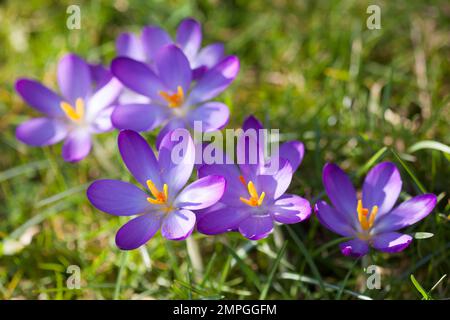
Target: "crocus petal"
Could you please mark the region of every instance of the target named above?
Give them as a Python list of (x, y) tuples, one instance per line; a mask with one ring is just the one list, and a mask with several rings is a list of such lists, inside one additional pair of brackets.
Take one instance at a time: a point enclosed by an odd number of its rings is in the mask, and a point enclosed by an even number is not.
[(168, 35), (166, 31), (158, 27), (154, 26), (147, 26), (143, 29), (141, 37), (144, 49), (148, 58), (153, 60), (160, 49), (164, 46), (173, 43), (170, 36)]
[(112, 78), (113, 76), (111, 72), (104, 66), (101, 64), (96, 63), (98, 64), (88, 64), (90, 72), (92, 83), (93, 81), (95, 90), (98, 90), (108, 83)]
[(433, 194), (424, 194), (415, 197), (401, 204), (390, 212), (384, 215), (380, 220), (375, 219), (374, 233), (382, 233), (399, 230), (415, 223), (426, 217), (435, 207), (437, 200), (436, 196)]
[(275, 173), (258, 175), (256, 179), (256, 188), (258, 192), (265, 192), (267, 198), (276, 200), (284, 194), (288, 188), (292, 179), (293, 173), (292, 168), (290, 164), (287, 160), (281, 158), (279, 159), (278, 170), (274, 167)]
[(161, 219), (159, 216), (151, 214), (147, 214), (140, 216), (133, 219), (128, 222), (119, 229), (116, 235), (116, 244), (120, 249), (125, 250), (132, 250), (137, 248), (141, 246), (146, 243), (149, 239), (153, 237), (160, 227), (161, 223)]
[(115, 108), (116, 107), (112, 106), (104, 109), (100, 111), (92, 121), (91, 123), (90, 130), (94, 133), (101, 133), (112, 130), (113, 126), (111, 120), (111, 115)]
[(221, 43), (215, 43), (204, 47), (197, 54), (193, 63), (193, 68), (198, 68), (204, 66), (208, 68), (206, 70), (211, 68), (215, 66), (218, 62), (222, 60), (224, 56), (224, 45)]
[(395, 232), (388, 232), (390, 233), (385, 233), (377, 235), (372, 238), (372, 245), (374, 248), (383, 252), (394, 253), (402, 251), (410, 245), (412, 241), (412, 237), (408, 235)]
[(15, 86), (17, 91), (27, 104), (39, 111), (47, 115), (52, 116), (59, 116), (64, 114), (60, 107), (60, 104), (62, 100), (61, 97), (43, 85), (36, 81), (29, 79), (24, 78), (17, 81)]
[(262, 239), (268, 236), (272, 232), (273, 228), (273, 221), (271, 215), (251, 215), (239, 224), (239, 232), (245, 237), (251, 240), (257, 240)]
[(195, 147), (189, 132), (185, 129), (175, 129), (167, 134), (162, 141), (159, 150), (159, 166), (163, 182), (168, 184), (170, 195), (175, 195), (187, 182), (192, 174), (195, 158)]
[(145, 187), (147, 186), (147, 180), (151, 180), (160, 191), (163, 186), (160, 180), (160, 175), (158, 163), (153, 151), (144, 138), (136, 132), (129, 130), (124, 130), (119, 133), (118, 140), (118, 145), (121, 156), (130, 173), (135, 177), (135, 179)]
[(239, 68), (239, 61), (237, 57), (233, 56), (229, 56), (223, 60), (214, 67), (207, 71), (197, 83), (192, 90), (189, 99), (189, 104), (195, 104), (209, 100), (217, 96), (228, 87), (238, 74)]
[(308, 200), (296, 195), (286, 194), (281, 197), (277, 200), (274, 203), (270, 208), (270, 213), (273, 219), (278, 222), (286, 224), (292, 224), (300, 222), (306, 219), (310, 216), (311, 212), (311, 207)]
[(237, 146), (236, 151), (237, 161), (238, 165), (244, 176), (250, 180), (256, 179), (256, 175), (260, 173), (261, 167), (265, 166), (264, 151), (264, 144), (259, 143), (265, 139), (260, 137), (265, 133), (262, 131), (256, 130), (252, 128), (248, 128), (248, 129), (241, 132), (243, 133), (239, 135), (237, 139)]
[(369, 250), (369, 246), (367, 242), (356, 238), (342, 243), (339, 244), (340, 248), (343, 255), (348, 256), (355, 258), (358, 258), (363, 256), (367, 254)]
[(162, 235), (166, 238), (170, 240), (183, 240), (187, 238), (192, 232), (194, 228), (196, 220), (196, 216), (192, 211), (184, 209), (180, 209), (169, 213), (163, 221), (161, 231)]
[(297, 170), (301, 163), (305, 152), (304, 145), (302, 142), (298, 141), (290, 141), (283, 143), (280, 147), (279, 151), (279, 155), (288, 160), (291, 165), (294, 172)]
[(152, 210), (152, 205), (145, 199), (149, 196), (143, 191), (134, 185), (129, 183), (117, 180), (111, 180), (106, 179), (94, 181), (87, 190), (87, 196), (89, 200), (96, 208), (109, 214), (120, 216), (128, 216), (146, 213)]
[(328, 229), (340, 235), (345, 237), (349, 237), (353, 236), (357, 233), (347, 221), (346, 222), (346, 217), (339, 211), (330, 206), (324, 201), (319, 201), (315, 206), (315, 212), (321, 224)]
[(74, 104), (78, 98), (86, 99), (90, 94), (92, 86), (92, 82), (89, 65), (82, 59), (74, 54), (66, 54), (60, 61), (58, 65), (57, 75), (59, 87), (62, 94), (68, 100), (69, 103)]
[(103, 110), (115, 102), (122, 90), (123, 86), (118, 79), (113, 78), (100, 89), (94, 93), (92, 97), (89, 99), (87, 108), (86, 113), (87, 121), (89, 122), (93, 121), (98, 114)]
[(211, 210), (205, 209), (206, 213), (201, 212), (201, 215), (198, 219), (197, 226), (197, 230), (203, 234), (212, 235), (218, 234), (230, 231), (236, 229), (240, 223), (250, 215), (250, 210), (246, 208), (242, 207), (233, 207), (219, 203), (210, 208)]
[(174, 92), (177, 92), (178, 85), (182, 87), (185, 94), (188, 92), (192, 78), (192, 72), (188, 60), (182, 51), (176, 45), (167, 45), (159, 50), (159, 51), (155, 58), (155, 62), (158, 72), (159, 78), (164, 82), (165, 86)]
[(123, 56), (131, 58), (140, 61), (146, 61), (146, 57), (143, 45), (139, 37), (132, 33), (123, 33), (119, 35), (116, 41), (116, 48), (118, 56)]
[(250, 129), (257, 131), (264, 129), (264, 128), (262, 124), (257, 118), (252, 115), (249, 115), (244, 121), (242, 127), (243, 130), (246, 131)]
[(90, 134), (88, 130), (79, 129), (70, 133), (65, 141), (62, 149), (62, 153), (63, 159), (67, 162), (77, 162), (81, 160), (86, 157), (89, 153), (91, 148), (92, 143)]
[(156, 148), (159, 149), (162, 141), (163, 139), (169, 132), (179, 128), (184, 128), (186, 127), (186, 123), (181, 119), (177, 118), (173, 118), (162, 128), (158, 134), (156, 141)]
[(362, 202), (365, 208), (371, 208), (376, 205), (378, 208), (378, 218), (389, 212), (395, 204), (401, 191), (402, 185), (402, 181), (398, 170), (394, 163), (390, 162), (383, 162), (371, 169), (367, 175), (364, 182), (362, 192)]
[(177, 30), (176, 38), (176, 42), (180, 47), (189, 59), (193, 59), (198, 51), (201, 45), (202, 37), (202, 32), (200, 23), (195, 20), (191, 18), (187, 18), (182, 21), (179, 26)]
[(133, 103), (135, 104), (126, 104), (117, 106), (112, 114), (112, 124), (118, 129), (128, 129), (140, 132), (141, 131), (148, 131), (152, 130), (161, 124), (167, 116), (167, 108), (156, 104)]
[(210, 132), (219, 130), (227, 125), (229, 118), (229, 111), (228, 107), (224, 104), (219, 102), (207, 102), (189, 112), (188, 117), (191, 127), (194, 128), (194, 122), (201, 122), (202, 128), (202, 132)]
[(190, 184), (181, 191), (173, 203), (175, 207), (193, 210), (203, 209), (211, 206), (218, 202), (224, 193), (226, 183), (224, 177), (216, 175), (212, 175), (201, 178)]
[(67, 129), (65, 125), (61, 122), (57, 120), (46, 118), (35, 118), (27, 121), (18, 126), (16, 130), (16, 137), (21, 141), (26, 144), (34, 146), (41, 146), (54, 144), (60, 141), (66, 137), (67, 133)]
[(332, 203), (338, 211), (342, 212), (345, 216), (347, 221), (354, 226), (359, 225), (356, 212), (357, 203), (356, 192), (348, 176), (337, 165), (328, 163), (324, 167), (322, 177), (326, 192)]
[(232, 163), (228, 164), (224, 162), (221, 164), (207, 164), (203, 165), (198, 169), (198, 173), (199, 177), (205, 177), (209, 175), (220, 175), (224, 177), (226, 181), (226, 186), (224, 194), (221, 201), (229, 205), (238, 206), (244, 204), (240, 201), (240, 197), (248, 198), (248, 192), (246, 186), (244, 186), (239, 177), (240, 173), (238, 167)]
[(166, 88), (160, 80), (150, 68), (146, 64), (126, 57), (120, 57), (113, 60), (111, 64), (111, 70), (115, 77), (117, 77), (124, 85), (138, 93), (146, 96), (158, 101), (160, 101), (161, 97), (158, 92), (167, 90)]

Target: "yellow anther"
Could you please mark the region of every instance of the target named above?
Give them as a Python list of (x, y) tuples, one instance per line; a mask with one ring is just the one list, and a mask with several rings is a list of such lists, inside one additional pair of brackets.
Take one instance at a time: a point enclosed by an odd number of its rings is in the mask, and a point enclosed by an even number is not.
[(85, 112), (84, 100), (81, 98), (77, 98), (75, 103), (75, 107), (74, 107), (70, 104), (66, 102), (61, 102), (60, 105), (61, 108), (69, 119), (73, 121), (77, 122), (84, 118), (84, 110)]
[(240, 174), (239, 178), (241, 182), (244, 186), (247, 186), (247, 184), (244, 177), (241, 175)]
[(362, 200), (358, 200), (357, 208), (358, 218), (358, 219), (363, 230), (368, 230), (373, 226), (375, 218), (377, 214), (378, 210), (378, 206), (373, 206), (369, 216), (369, 211), (368, 209), (363, 207)]
[(153, 196), (153, 198), (149, 197), (147, 197), (147, 201), (153, 204), (157, 204), (159, 205), (164, 204), (167, 202), (168, 196), (168, 185), (166, 184), (163, 185), (163, 192), (159, 191), (157, 187), (155, 185), (150, 179), (146, 181), (148, 188)]
[(178, 85), (177, 90), (177, 92), (173, 94), (170, 94), (164, 91), (160, 91), (159, 94), (168, 104), (168, 107), (172, 108), (176, 108), (181, 106), (183, 104), (184, 100), (184, 92), (182, 87)]
[[(247, 185), (247, 189), (250, 196), (250, 198), (248, 199), (241, 197), (240, 198), (241, 201), (247, 205), (256, 207), (261, 205), (265, 197), (265, 192), (262, 192), (261, 195), (258, 195), (257, 191), (252, 181), (250, 181)], [(240, 179), (245, 185), (245, 179), (241, 176), (240, 175)]]

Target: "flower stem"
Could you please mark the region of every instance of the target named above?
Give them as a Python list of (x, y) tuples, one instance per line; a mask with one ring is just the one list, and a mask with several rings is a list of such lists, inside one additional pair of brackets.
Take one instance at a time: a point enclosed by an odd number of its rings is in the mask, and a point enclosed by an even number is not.
[(120, 263), (120, 267), (116, 282), (113, 299), (116, 300), (120, 299), (119, 298), (121, 286), (121, 282), (127, 258), (128, 252), (129, 251), (123, 251), (121, 252)]

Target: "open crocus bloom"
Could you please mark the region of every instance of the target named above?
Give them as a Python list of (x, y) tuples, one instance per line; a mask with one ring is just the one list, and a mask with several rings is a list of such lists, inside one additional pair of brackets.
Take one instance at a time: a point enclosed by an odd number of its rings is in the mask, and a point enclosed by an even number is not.
[(177, 129), (168, 133), (163, 139), (160, 145), (158, 159), (154, 154), (147, 142), (136, 132), (128, 130), (121, 131), (118, 139), (119, 149), (123, 160), (128, 169), (145, 190), (126, 182), (115, 180), (98, 180), (92, 183), (87, 192), (88, 199), (96, 208), (110, 214), (120, 216), (129, 216), (138, 215), (120, 228), (116, 236), (116, 243), (119, 248), (125, 250), (131, 250), (139, 247), (144, 244), (161, 228), (161, 232), (164, 237), (171, 240), (183, 240), (191, 234), (196, 221), (195, 211), (212, 206), (222, 197), (225, 187), (225, 179), (217, 175), (206, 176), (186, 186), (193, 170), (195, 154), (194, 145), (189, 133), (184, 129)]
[(62, 155), (65, 161), (74, 162), (81, 160), (88, 154), (91, 148), (91, 135), (111, 130), (112, 126), (110, 118), (113, 108), (114, 101), (120, 93), (122, 86), (118, 80), (114, 79), (110, 73), (99, 67), (89, 66), (84, 60), (73, 54), (68, 54), (61, 59), (58, 65), (58, 82), (61, 94), (59, 95), (38, 82), (34, 80), (22, 78), (16, 82), (16, 90), (27, 103), (45, 116), (29, 120), (21, 124), (16, 131), (16, 135), (19, 140), (29, 145), (36, 146), (43, 146), (57, 143), (65, 139), (62, 151)]
[(118, 38), (116, 42), (117, 51), (119, 56), (129, 57), (142, 62), (146, 62), (152, 66), (158, 51), (164, 46), (170, 44), (175, 44), (181, 49), (187, 58), (192, 72), (192, 76), (194, 80), (198, 80), (210, 69), (216, 65), (225, 58), (223, 44), (219, 43), (213, 43), (201, 49), (202, 35), (201, 24), (192, 18), (187, 18), (182, 21), (177, 30), (175, 41), (173, 41), (169, 34), (164, 30), (156, 26), (148, 26), (144, 28), (140, 37), (130, 33), (122, 33)]
[[(238, 230), (245, 237), (252, 240), (257, 240), (267, 237), (273, 230), (274, 222), (289, 224), (301, 222), (310, 216), (311, 208), (307, 200), (299, 196), (285, 193), (290, 184), (294, 172), (301, 163), (304, 153), (303, 143), (296, 141), (287, 142), (280, 146), (280, 153), (283, 158), (278, 159), (279, 165), (276, 170), (269, 170), (270, 162), (274, 161), (273, 157), (266, 161), (262, 155), (264, 143), (260, 140), (257, 144), (260, 156), (255, 163), (246, 162), (238, 165), (232, 164), (203, 164), (199, 169), (199, 176), (203, 177), (213, 174), (221, 174), (226, 180), (227, 184), (225, 192), (219, 203), (208, 209), (200, 211), (197, 216), (198, 220), (197, 228), (199, 232), (211, 235), (234, 230)], [(244, 134), (238, 138), (237, 155), (248, 154), (252, 137)], [(258, 130), (264, 128), (255, 117), (250, 117), (245, 120), (243, 127), (244, 132), (250, 129)], [(241, 157), (247, 159), (246, 155)]]
[(203, 131), (208, 132), (220, 129), (226, 125), (229, 117), (228, 107), (224, 103), (208, 101), (226, 89), (236, 76), (239, 70), (239, 62), (236, 56), (231, 56), (223, 60), (213, 68), (206, 72), (200, 80), (194, 83), (192, 81), (192, 73), (187, 58), (181, 49), (174, 45), (166, 45), (159, 50), (155, 57), (155, 71), (144, 63), (125, 57), (120, 57), (113, 60), (111, 67), (113, 73), (125, 86), (134, 91), (149, 98), (152, 103), (138, 103), (119, 105), (112, 114), (112, 121), (114, 126), (119, 129), (128, 129), (136, 131), (144, 131), (151, 130), (160, 125), (165, 125), (158, 136), (157, 143), (158, 147), (162, 138), (167, 132), (176, 128), (193, 128), (196, 121), (201, 122)]
[(340, 244), (341, 251), (345, 256), (359, 257), (368, 253), (370, 245), (379, 251), (393, 253), (401, 251), (408, 247), (412, 241), (411, 236), (396, 231), (414, 224), (427, 216), (434, 208), (437, 200), (435, 194), (425, 194), (412, 198), (393, 209), (401, 191), (402, 183), (399, 172), (394, 163), (388, 162), (383, 162), (371, 169), (365, 179), (362, 191), (362, 198), (358, 199), (354, 188), (348, 176), (335, 164), (326, 164), (323, 170), (323, 182), (328, 196), (334, 208), (323, 201), (318, 202), (315, 207), (315, 211), (320, 222), (328, 229), (342, 236), (354, 238)]

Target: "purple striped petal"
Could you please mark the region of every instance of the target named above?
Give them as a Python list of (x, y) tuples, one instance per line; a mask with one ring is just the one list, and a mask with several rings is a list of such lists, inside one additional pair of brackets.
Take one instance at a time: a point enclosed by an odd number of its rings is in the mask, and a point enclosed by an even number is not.
[(62, 140), (66, 137), (67, 133), (67, 129), (64, 123), (57, 120), (46, 118), (33, 118), (19, 125), (16, 130), (16, 138), (26, 144), (34, 146), (42, 146), (54, 144)]
[(155, 26), (147, 26), (143, 29), (141, 37), (144, 49), (148, 58), (152, 60), (156, 57), (156, 55), (161, 48), (166, 45), (173, 43), (172, 39), (167, 33), (167, 32), (160, 28)]
[(116, 244), (120, 249), (125, 250), (132, 250), (137, 248), (145, 244), (149, 240), (153, 237), (160, 227), (161, 223), (161, 219), (159, 216), (151, 214), (146, 214), (141, 216), (140, 216), (133, 219), (128, 222), (119, 229), (116, 235)]
[(356, 192), (350, 180), (343, 170), (336, 165), (328, 163), (324, 167), (322, 177), (326, 192), (332, 203), (338, 211), (342, 212), (346, 218), (347, 221), (353, 226), (359, 225), (356, 212), (357, 203)]
[(212, 206), (220, 200), (224, 193), (226, 183), (224, 177), (216, 175), (211, 175), (199, 179), (185, 187), (178, 195), (174, 202), (175, 207), (191, 210), (200, 210)]
[(106, 179), (94, 181), (87, 190), (87, 197), (94, 207), (109, 214), (120, 216), (130, 216), (149, 212), (152, 208), (151, 204), (145, 199), (149, 196), (143, 191), (134, 185), (129, 183), (117, 180), (110, 180)]
[(162, 82), (146, 64), (126, 57), (120, 57), (114, 59), (111, 64), (111, 70), (115, 77), (117, 77), (125, 86), (138, 93), (146, 96), (157, 101), (161, 101), (161, 97), (158, 92), (167, 90)]
[(169, 195), (176, 195), (180, 189), (185, 186), (191, 175), (193, 170), (195, 158), (195, 148), (191, 137), (188, 131), (184, 129), (175, 129), (167, 134), (162, 141), (159, 150), (159, 166), (163, 183), (167, 183), (169, 188)]
[(396, 202), (401, 191), (402, 185), (402, 181), (398, 170), (394, 163), (390, 162), (383, 162), (371, 169), (367, 175), (364, 182), (362, 192), (362, 200), (364, 207), (371, 208), (376, 205), (378, 206), (378, 219), (392, 209)]
[(169, 213), (164, 219), (162, 225), (161, 232), (164, 237), (170, 240), (183, 240), (187, 238), (192, 232), (194, 228), (196, 220), (196, 216), (191, 210), (182, 209)]
[(290, 194), (286, 194), (281, 197), (277, 200), (274, 203), (270, 208), (270, 214), (274, 220), (280, 223), (288, 224), (292, 224), (300, 222), (310, 217), (311, 211), (311, 207), (309, 201), (299, 196)]
[(233, 56), (229, 56), (214, 67), (207, 71), (197, 83), (192, 90), (189, 99), (189, 104), (195, 104), (209, 100), (217, 96), (228, 87), (238, 74), (239, 70), (239, 61), (237, 57)]
[(41, 112), (47, 115), (55, 117), (63, 115), (63, 112), (60, 107), (60, 104), (62, 100), (60, 96), (43, 85), (38, 82), (34, 80), (22, 78), (17, 81), (15, 86), (16, 90), (24, 100), (28, 104), (32, 107)]
[(293, 174), (292, 168), (290, 164), (286, 159), (280, 158), (278, 170), (273, 174), (265, 174), (257, 176), (255, 186), (259, 193), (263, 191), (265, 192), (268, 199), (277, 199), (285, 193), (289, 186), (291, 182)]
[(248, 192), (246, 186), (243, 185), (239, 178), (240, 174), (239, 170), (237, 166), (233, 164), (227, 164), (206, 164), (201, 166), (198, 171), (199, 177), (204, 177), (210, 175), (220, 175), (224, 177), (226, 181), (226, 186), (224, 194), (221, 201), (229, 205), (236, 206), (240, 206), (243, 204), (240, 200), (240, 197), (248, 197)]
[(134, 103), (136, 104), (126, 104), (117, 106), (113, 112), (111, 121), (116, 129), (128, 129), (140, 132), (141, 131), (149, 131), (159, 126), (167, 117), (167, 108), (156, 104)]
[(287, 159), (291, 165), (294, 173), (297, 170), (301, 163), (303, 159), (305, 151), (304, 149), (304, 145), (302, 142), (298, 141), (289, 141), (284, 143), (280, 146), (279, 153), (282, 157)]
[(116, 41), (116, 45), (117, 55), (131, 58), (138, 61), (142, 61), (142, 62), (146, 61), (146, 56), (143, 45), (139, 37), (132, 33), (123, 33), (119, 35)]
[(374, 248), (383, 252), (394, 253), (402, 251), (410, 245), (412, 241), (412, 237), (408, 235), (395, 232), (388, 232), (390, 233), (385, 233), (377, 235), (372, 238), (372, 245)]
[(91, 92), (92, 82), (89, 65), (81, 58), (74, 54), (66, 54), (60, 61), (58, 65), (57, 75), (59, 87), (62, 94), (68, 101), (69, 103), (74, 104), (77, 98), (87, 99)]
[(206, 71), (207, 70), (213, 67), (223, 59), (224, 55), (224, 45), (221, 43), (213, 43), (201, 49), (196, 56), (193, 64), (193, 68), (206, 67)]
[(124, 130), (119, 133), (118, 140), (118, 145), (121, 156), (126, 166), (135, 179), (145, 187), (147, 186), (146, 181), (151, 179), (160, 191), (163, 186), (161, 182), (158, 163), (153, 151), (144, 138), (136, 132), (129, 130)]
[(187, 18), (182, 21), (179, 26), (177, 30), (176, 38), (176, 42), (180, 47), (189, 59), (193, 59), (198, 51), (201, 45), (202, 39), (202, 32), (200, 23), (195, 20), (191, 18)]
[(244, 220), (250, 215), (250, 210), (246, 208), (242, 207), (233, 207), (220, 203), (216, 204), (210, 210), (206, 209), (205, 212), (200, 212), (201, 215), (198, 218), (197, 226), (197, 230), (203, 234), (212, 235), (218, 234), (230, 231), (238, 228), (239, 224)]
[(184, 128), (186, 127), (186, 123), (181, 119), (177, 118), (173, 118), (162, 128), (158, 134), (156, 141), (156, 148), (159, 149), (162, 141), (163, 139), (169, 132), (179, 128)]
[(409, 226), (425, 218), (433, 210), (436, 205), (437, 199), (434, 194), (424, 194), (415, 197), (401, 204), (390, 212), (386, 214), (379, 220), (375, 220), (374, 233), (383, 233), (398, 230)]
[(91, 136), (88, 130), (83, 129), (85, 128), (80, 128), (70, 133), (65, 141), (62, 149), (62, 153), (63, 159), (67, 162), (77, 162), (81, 160), (86, 157), (89, 153), (92, 145)]
[(159, 78), (164, 82), (165, 86), (174, 92), (177, 92), (178, 85), (182, 87), (185, 94), (186, 95), (190, 87), (192, 76), (192, 72), (189, 65), (189, 61), (181, 50), (176, 45), (167, 45), (159, 50), (158, 54), (156, 55), (155, 62), (158, 72)]
[(367, 242), (356, 238), (351, 240), (344, 242), (339, 245), (342, 253), (343, 255), (348, 256), (355, 258), (357, 258), (361, 257), (365, 255), (369, 252), (369, 246)]
[(351, 237), (355, 235), (356, 231), (348, 223), (345, 216), (331, 206), (329, 206), (325, 201), (321, 201), (316, 204), (315, 208), (315, 212), (321, 224), (328, 229), (342, 236), (347, 237)]
[(245, 237), (251, 240), (259, 240), (265, 238), (272, 232), (273, 228), (273, 221), (271, 215), (251, 215), (239, 224), (239, 232)]
[(224, 104), (219, 102), (208, 102), (201, 105), (188, 113), (188, 117), (191, 127), (194, 128), (194, 122), (197, 121), (201, 122), (202, 128), (202, 132), (210, 132), (219, 130), (227, 125), (229, 118), (229, 111), (228, 107)]
[(116, 101), (123, 88), (123, 86), (118, 79), (113, 78), (100, 89), (94, 93), (88, 102), (86, 113), (86, 118), (88, 122), (94, 121), (96, 117), (101, 111), (110, 106)]

